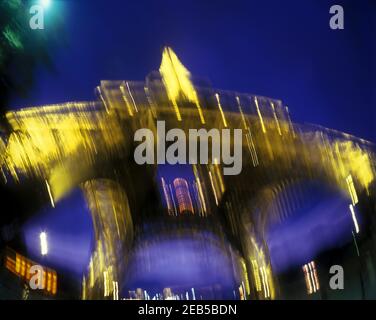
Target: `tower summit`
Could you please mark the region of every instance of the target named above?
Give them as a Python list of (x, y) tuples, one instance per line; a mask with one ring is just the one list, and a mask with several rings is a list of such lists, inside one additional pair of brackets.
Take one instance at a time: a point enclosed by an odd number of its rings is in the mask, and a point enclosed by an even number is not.
[(165, 47), (163, 51), (161, 64), (159, 70), (169, 98), (173, 105), (178, 120), (181, 121), (181, 115), (178, 106), (178, 100), (185, 100), (193, 103), (196, 105), (199, 112), (201, 123), (205, 123), (198, 97), (196, 90), (192, 82), (190, 73), (181, 62), (171, 48)]

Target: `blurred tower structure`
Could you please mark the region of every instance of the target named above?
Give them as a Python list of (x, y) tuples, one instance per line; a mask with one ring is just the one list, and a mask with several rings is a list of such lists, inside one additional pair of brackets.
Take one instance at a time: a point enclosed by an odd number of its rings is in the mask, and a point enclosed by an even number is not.
[(193, 214), (194, 212), (191, 198), (189, 189), (188, 184), (186, 180), (182, 178), (176, 178), (173, 183), (174, 185), (177, 202), (178, 206), (178, 210), (180, 214)]
[[(0, 142), (0, 156), (4, 181), (21, 185), (27, 178), (37, 180), (44, 187), (43, 198), (54, 206), (71, 190), (78, 186), (83, 190), (93, 218), (95, 245), (87, 271), (82, 283), (82, 299), (113, 299), (125, 297), (125, 293), (148, 284), (152, 287), (168, 288), (179, 296), (192, 289), (197, 297), (271, 299), (278, 297), (278, 283), (273, 272), (265, 237), (268, 224), (284, 221), (299, 204), (299, 191), (286, 191), (288, 186), (294, 186), (303, 181), (317, 181), (346, 195), (350, 203), (358, 210), (374, 206), (375, 155), (373, 145), (361, 139), (318, 126), (302, 126), (291, 122), (288, 108), (279, 100), (253, 95), (215, 89), (205, 81), (194, 79), (170, 48), (164, 48), (160, 70), (148, 75), (145, 81), (102, 81), (95, 91), (98, 100), (86, 102), (74, 102), (23, 109), (7, 113), (6, 118), (12, 131)], [(218, 161), (192, 165), (192, 178), (174, 177), (172, 184), (165, 177), (158, 181), (158, 165), (136, 165), (133, 154), (136, 144), (131, 138), (139, 128), (148, 128), (157, 136), (157, 120), (164, 120), (167, 128), (181, 128), (186, 134), (190, 128), (242, 129), (242, 172), (237, 176), (223, 175), (223, 165)], [(371, 217), (369, 228), (364, 234), (374, 232), (375, 218)], [(203, 275), (207, 277), (198, 283), (191, 275)], [(180, 284), (168, 283), (173, 278)]]

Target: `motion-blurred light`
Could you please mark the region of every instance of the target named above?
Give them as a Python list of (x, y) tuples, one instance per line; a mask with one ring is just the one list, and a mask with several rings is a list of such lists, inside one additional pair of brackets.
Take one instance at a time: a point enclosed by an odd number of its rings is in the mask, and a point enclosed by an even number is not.
[(40, 238), (41, 254), (43, 255), (47, 255), (48, 253), (48, 251), (47, 236), (46, 232), (41, 232), (40, 234)]
[(44, 7), (46, 8), (50, 6), (51, 2), (51, 0), (40, 0), (40, 4)]

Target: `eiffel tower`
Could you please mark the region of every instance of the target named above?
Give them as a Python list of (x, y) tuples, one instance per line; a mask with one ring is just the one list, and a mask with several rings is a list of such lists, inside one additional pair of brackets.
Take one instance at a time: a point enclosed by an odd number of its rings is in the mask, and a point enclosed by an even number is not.
[[(288, 107), (280, 100), (256, 95), (215, 89), (206, 81), (194, 78), (169, 47), (163, 49), (161, 67), (148, 75), (144, 81), (102, 81), (95, 89), (96, 100), (90, 101), (70, 102), (24, 108), (6, 113), (6, 120), (10, 131), (0, 139), (0, 161), (3, 184), (21, 187), (31, 181), (42, 191), (41, 201), (53, 207), (76, 187), (82, 189), (93, 220), (95, 245), (86, 274), (82, 280), (82, 299), (119, 299), (126, 296), (126, 292), (133, 291), (136, 298), (146, 298), (148, 294), (140, 286), (147, 285), (157, 287), (154, 266), (162, 270), (178, 270), (176, 284), (163, 274), (163, 286), (177, 293), (182, 288), (196, 288), (196, 294), (211, 298), (270, 299), (280, 298), (283, 289), (272, 266), (266, 236), (268, 226), (285, 221), (303, 202), (301, 194), (305, 184), (314, 182), (343, 194), (358, 214), (369, 216), (370, 222), (363, 236), (374, 235), (374, 216), (369, 212), (375, 209), (375, 157), (373, 144), (360, 138), (316, 125), (300, 125), (291, 121)], [(242, 129), (243, 170), (237, 176), (223, 176), (222, 164), (214, 163), (191, 165), (193, 179), (169, 179), (158, 174), (158, 165), (136, 165), (133, 155), (135, 144), (133, 137), (136, 129), (147, 128), (156, 133), (156, 120), (164, 120), (167, 128), (179, 128), (185, 131), (194, 128)], [(197, 283), (185, 272), (187, 243), (197, 259), (197, 269), (211, 271), (220, 278), (210, 277), (202, 283)], [(165, 245), (167, 249), (156, 256), (153, 248)], [(177, 243), (183, 246), (169, 247), (168, 243)], [(188, 280), (179, 278), (179, 274), (187, 275)], [(362, 241), (359, 235), (359, 246), (362, 251)], [(178, 261), (173, 268), (168, 264)], [(213, 256), (222, 258), (207, 259)]]

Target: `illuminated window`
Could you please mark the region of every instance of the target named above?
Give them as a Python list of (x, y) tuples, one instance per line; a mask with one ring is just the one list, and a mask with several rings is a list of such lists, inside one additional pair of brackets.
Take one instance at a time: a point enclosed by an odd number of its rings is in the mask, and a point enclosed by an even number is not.
[[(5, 267), (11, 272), (17, 276), (28, 282), (33, 275), (30, 271), (32, 266), (38, 265), (39, 264), (17, 253), (11, 249), (7, 247), (7, 254), (5, 258)], [(45, 293), (55, 295), (57, 292), (57, 275), (55, 271), (49, 268), (43, 267), (42, 284), (42, 289)]]

